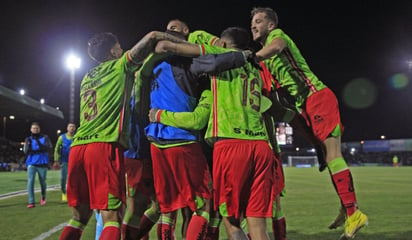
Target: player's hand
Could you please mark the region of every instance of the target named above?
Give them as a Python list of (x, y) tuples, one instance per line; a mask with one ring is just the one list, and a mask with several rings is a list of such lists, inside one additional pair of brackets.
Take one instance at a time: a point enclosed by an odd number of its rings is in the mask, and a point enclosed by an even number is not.
[(245, 52), (247, 61), (252, 64), (252, 66), (262, 71), (263, 71), (263, 69), (258, 60), (257, 59), (255, 52), (253, 52), (248, 50), (246, 51)]
[(156, 108), (153, 108), (149, 110), (149, 115), (148, 113), (149, 119), (149, 121), (154, 123), (157, 122), (157, 117), (156, 119), (157, 112), (160, 110)]
[(55, 170), (61, 169), (60, 168), (60, 163), (56, 161), (55, 163), (54, 161), (53, 168)]

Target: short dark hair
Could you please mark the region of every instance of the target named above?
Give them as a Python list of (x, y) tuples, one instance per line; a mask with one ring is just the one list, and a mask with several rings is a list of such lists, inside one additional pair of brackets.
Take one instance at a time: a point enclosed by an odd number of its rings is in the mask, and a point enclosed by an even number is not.
[(241, 27), (229, 27), (224, 30), (221, 34), (221, 38), (225, 38), (230, 40), (234, 46), (236, 48), (240, 49), (245, 50), (249, 48), (250, 41), (250, 37), (249, 32), (245, 29)]
[(100, 63), (106, 61), (109, 55), (110, 55), (110, 51), (115, 44), (119, 42), (117, 36), (109, 32), (101, 32), (103, 33), (98, 33), (91, 37), (88, 42), (88, 53), (91, 58), (96, 61)]
[(267, 16), (264, 17), (274, 22), (276, 28), (278, 25), (278, 16), (276, 12), (272, 9), (268, 7), (256, 7), (251, 10), (251, 17), (252, 19), (254, 15), (258, 13), (263, 13)]
[(174, 19), (169, 20), (168, 24), (173, 21), (177, 21), (181, 23), (187, 27), (189, 28), (189, 25), (184, 21), (178, 18), (174, 18)]

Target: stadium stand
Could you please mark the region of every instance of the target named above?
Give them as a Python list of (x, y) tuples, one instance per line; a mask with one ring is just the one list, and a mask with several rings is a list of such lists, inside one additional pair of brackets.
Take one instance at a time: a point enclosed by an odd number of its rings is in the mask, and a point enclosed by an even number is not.
[(63, 122), (64, 118), (63, 112), (53, 107), (46, 104), (42, 104), (29, 96), (21, 95), (17, 92), (0, 85), (0, 116), (2, 124), (1, 125), (2, 134), (0, 138), (0, 171), (15, 171), (24, 169), (24, 155), (21, 149), (21, 142), (23, 139), (11, 139), (16, 136), (16, 133), (6, 131), (11, 123), (8, 119), (12, 115), (16, 120), (17, 124), (22, 126), (13, 126), (14, 128), (21, 129), (27, 129), (27, 124), (29, 124), (33, 121), (50, 121), (56, 123)]

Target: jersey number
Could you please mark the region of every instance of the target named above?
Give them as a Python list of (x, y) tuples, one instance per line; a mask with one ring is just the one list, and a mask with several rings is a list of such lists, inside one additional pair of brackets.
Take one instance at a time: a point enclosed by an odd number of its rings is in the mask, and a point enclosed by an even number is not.
[[(249, 101), (249, 103), (250, 103), (252, 109), (253, 109), (258, 112), (260, 111), (261, 95), (260, 91), (255, 88), (259, 88), (259, 82), (257, 78), (252, 79), (250, 82), (250, 86), (248, 86), (249, 84), (248, 79), (246, 78), (243, 83), (243, 90), (244, 88), (242, 102), (245, 107)], [(250, 96), (249, 100), (248, 102), (248, 96)]]
[(86, 103), (88, 100), (87, 107), (89, 108), (89, 112), (85, 112), (84, 114), (84, 118), (86, 121), (90, 121), (96, 118), (98, 113), (98, 110), (96, 102), (96, 91), (92, 89), (89, 90), (87, 90), (84, 94), (83, 99)]

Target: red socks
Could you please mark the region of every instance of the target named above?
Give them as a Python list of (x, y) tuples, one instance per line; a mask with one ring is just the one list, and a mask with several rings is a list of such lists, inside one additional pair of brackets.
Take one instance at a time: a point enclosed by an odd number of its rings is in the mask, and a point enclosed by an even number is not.
[(147, 234), (148, 234), (155, 223), (156, 222), (154, 222), (144, 214), (142, 217), (140, 222), (139, 229), (137, 236), (135, 239), (140, 239)]
[(139, 228), (134, 227), (126, 224), (122, 224), (122, 229), (123, 235), (122, 239), (124, 240), (139, 239), (138, 236), (139, 232)]
[(73, 240), (80, 239), (80, 238), (82, 234), (82, 229), (73, 227), (74, 226), (67, 225), (63, 230), (60, 236), (60, 240)]
[(101, 235), (99, 240), (120, 240), (121, 238), (121, 232), (119, 227), (111, 225), (104, 227)]
[(207, 231), (208, 227), (208, 223), (207, 219), (202, 216), (194, 215), (193, 215), (189, 223), (188, 229), (187, 232), (187, 240), (191, 240), (206, 239)]
[(353, 184), (352, 177), (351, 173), (349, 169), (345, 169), (332, 175), (332, 179), (336, 188), (338, 194), (340, 198), (342, 203), (346, 210), (347, 216), (350, 216), (357, 210), (356, 197)]
[(272, 227), (274, 235), (274, 239), (277, 240), (286, 240), (286, 222), (285, 217), (282, 217), (279, 219), (274, 218), (272, 221)]
[(167, 240), (173, 240), (175, 239), (174, 234), (174, 226), (166, 223), (162, 223), (160, 221), (157, 226), (157, 233), (158, 239)]

